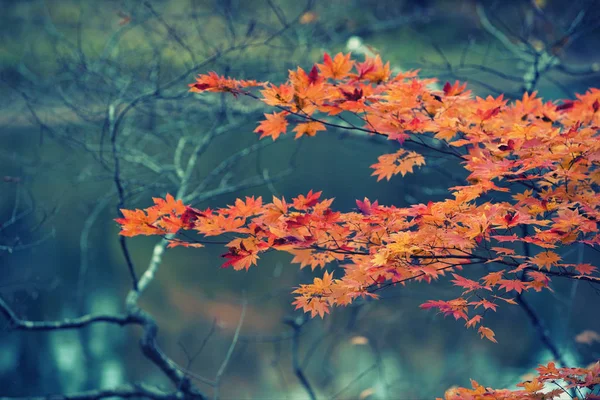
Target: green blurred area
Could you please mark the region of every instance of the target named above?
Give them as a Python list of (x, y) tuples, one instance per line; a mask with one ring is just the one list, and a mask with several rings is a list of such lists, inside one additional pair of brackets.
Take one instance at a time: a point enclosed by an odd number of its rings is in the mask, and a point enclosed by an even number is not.
[[(161, 165), (171, 164), (180, 136), (202, 137), (215, 122), (240, 121), (236, 128), (216, 139), (200, 159), (193, 179), (201, 181), (225, 158), (258, 142), (253, 130), (265, 111), (247, 99), (233, 99), (219, 94), (198, 96), (185, 93), (195, 74), (211, 71), (242, 78), (281, 82), (298, 65), (308, 70), (326, 52), (346, 51), (346, 41), (355, 34), (395, 67), (422, 70), (423, 76), (440, 76), (440, 80), (473, 79), (472, 89), (479, 95), (520, 91), (520, 84), (480, 70), (448, 71), (446, 63), (483, 64), (518, 77), (521, 68), (480, 26), (472, 1), (317, 1), (308, 12), (304, 2), (250, 0), (104, 1), (0, 1), (0, 107), (0, 176), (16, 177), (21, 182), (0, 181), (0, 221), (9, 220), (16, 208), (32, 212), (2, 233), (2, 239), (39, 244), (11, 254), (0, 253), (0, 291), (20, 315), (32, 319), (52, 319), (120, 309), (131, 284), (118, 239), (117, 205), (110, 137), (106, 132), (106, 115), (112, 103), (118, 114), (137, 98), (160, 88), (161, 99), (144, 100), (123, 118), (117, 145), (149, 154)], [(431, 298), (448, 298), (458, 292), (441, 282), (437, 285), (414, 284), (385, 291), (381, 300), (339, 310), (322, 320), (309, 321), (302, 338), (301, 353), (310, 354), (305, 371), (322, 398), (330, 397), (361, 376), (338, 397), (352, 399), (373, 387), (371, 398), (432, 398), (454, 384), (467, 385), (470, 377), (488, 386), (508, 386), (548, 357), (522, 311), (509, 307), (488, 318), (500, 344), (484, 342), (460, 324), (418, 309), (419, 304)], [(250, 302), (239, 345), (221, 387), (222, 398), (307, 398), (291, 367), (290, 340), (260, 340), (291, 332), (282, 318), (301, 315), (290, 307), (292, 288), (323, 272), (299, 270), (288, 255), (268, 254), (246, 273), (219, 268), (224, 247), (217, 245), (201, 249), (168, 249), (155, 280), (143, 297), (142, 306), (155, 315), (160, 326), (160, 346), (181, 365), (187, 365), (186, 352), (194, 352), (217, 320), (216, 334), (190, 368), (195, 374), (213, 377), (226, 353), (241, 311), (240, 301), (244, 295)], [(291, 174), (273, 183), (217, 196), (193, 205), (202, 208), (229, 205), (238, 197), (283, 195), (290, 198), (314, 188), (335, 199), (335, 208), (348, 212), (364, 197), (399, 206), (446, 198), (449, 175), (463, 176), (460, 166), (432, 157), (424, 168), (411, 175), (377, 183), (369, 168), (392, 144), (333, 131), (300, 140), (281, 140), (234, 164), (229, 179), (234, 182), (267, 172), (275, 176), (294, 160)], [(140, 355), (138, 329), (111, 326), (66, 333), (23, 333), (0, 330), (0, 395), (28, 395), (89, 389), (135, 379), (168, 386), (159, 371)], [(599, 300), (591, 287), (556, 281), (555, 294), (541, 294), (531, 300), (567, 354), (581, 362), (598, 356), (599, 349), (574, 344), (573, 336), (585, 329), (600, 331), (600, 322), (588, 316)], [(148, 207), (152, 200), (176, 189), (166, 176), (127, 160), (122, 171), (127, 194), (126, 208)], [(570, 96), (595, 84), (594, 75), (570, 76), (550, 72), (537, 88), (548, 99)], [(562, 50), (560, 56), (576, 65), (592, 64), (598, 31)], [(157, 238), (138, 238), (127, 240), (138, 275), (147, 267)], [(530, 2), (510, 1), (493, 8), (493, 16), (516, 28)], [(565, 12), (563, 1), (547, 2), (542, 6), (547, 15), (567, 22), (579, 14), (579, 3)], [(541, 26), (549, 41), (564, 28)], [(370, 346), (356, 343), (355, 337), (366, 337)], [(589, 257), (582, 249), (570, 257)], [(189, 146), (183, 149), (184, 160), (192, 152)]]

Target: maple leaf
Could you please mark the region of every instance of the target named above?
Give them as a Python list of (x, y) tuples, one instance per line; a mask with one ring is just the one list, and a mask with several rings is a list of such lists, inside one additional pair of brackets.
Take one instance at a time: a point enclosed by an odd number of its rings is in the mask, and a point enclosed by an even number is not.
[(503, 279), (498, 282), (500, 290), (501, 289), (505, 289), (506, 292), (514, 290), (515, 291), (520, 294), (524, 289), (525, 289), (526, 285), (525, 283), (519, 280), (505, 280)]
[(455, 279), (451, 281), (457, 286), (467, 289), (466, 293), (467, 292), (483, 288), (484, 287), (475, 281), (468, 279), (456, 274), (452, 274)]
[(317, 278), (319, 277), (314, 278), (313, 285), (315, 287), (316, 291), (323, 292), (329, 288), (333, 282), (333, 272), (329, 272), (325, 271), (323, 278)]
[(384, 64), (378, 54), (374, 58), (366, 57), (365, 62), (357, 64), (358, 75), (354, 76), (355, 79), (360, 80), (366, 80), (378, 84), (385, 82), (389, 79), (391, 74), (390, 67), (390, 63), (388, 62)]
[(314, 254), (315, 250), (311, 249), (294, 249), (289, 251), (294, 257), (291, 262), (294, 263), (299, 263), (301, 269), (306, 266), (310, 265), (313, 270), (318, 265), (315, 265), (315, 259)]
[(485, 310), (490, 309), (494, 311), (497, 311), (497, 304), (493, 303), (486, 299), (481, 299), (483, 300), (471, 303), (473, 306), (474, 304), (474, 308), (477, 308), (482, 305)]
[(165, 199), (159, 198), (153, 198), (155, 205), (154, 209), (160, 214), (166, 214), (181, 215), (186, 211), (186, 207), (181, 200), (177, 200), (171, 195), (167, 193)]
[(286, 111), (282, 111), (282, 112), (270, 114), (264, 114), (266, 120), (262, 121), (259, 125), (254, 131), (261, 134), (260, 138), (268, 137), (270, 136), (275, 141), (281, 134), (285, 134), (287, 129), (288, 123), (285, 117), (288, 113)]
[(452, 315), (456, 320), (461, 319), (469, 320), (465, 312), (467, 305), (467, 301), (462, 298), (458, 298), (453, 300), (447, 301), (438, 301), (430, 300), (420, 305), (420, 308), (427, 309), (433, 308), (437, 308), (445, 315), (443, 316)]
[(478, 112), (477, 114), (479, 115), (482, 122), (487, 120), (497, 115), (498, 115), (501, 110), (500, 106), (491, 109), (485, 110), (487, 111), (477, 110)]
[(542, 288), (547, 288), (550, 281), (550, 278), (545, 274), (541, 272), (537, 271), (529, 271), (528, 270), (527, 275), (533, 279), (533, 282), (531, 282), (531, 286), (535, 290), (539, 292)]
[(212, 71), (205, 75), (200, 75), (196, 78), (196, 82), (189, 85), (191, 92), (195, 92), (212, 91), (216, 92), (221, 91), (225, 89), (233, 87), (232, 83), (224, 78), (220, 77), (217, 73)]
[(516, 250), (502, 247), (491, 247), (491, 251), (492, 250), (500, 254), (507, 255), (515, 255), (515, 251)]
[(493, 272), (488, 274), (482, 278), (481, 278), (486, 286), (493, 286), (497, 284), (502, 278), (504, 271), (496, 271), (498, 272)]
[(314, 65), (308, 75), (308, 80), (309, 84), (313, 85), (322, 82), (323, 78), (319, 75), (319, 71), (316, 65)]
[(201, 212), (201, 211), (191, 207), (186, 207), (186, 209), (182, 215), (181, 216), (181, 222), (183, 227), (187, 229), (193, 228), (195, 224), (195, 220), (196, 221), (201, 217), (206, 215)]
[(520, 236), (519, 238), (514, 232), (512, 235), (494, 235), (491, 237), (501, 242), (513, 242), (519, 240), (521, 240)]
[[(340, 89), (341, 92), (345, 99), (349, 101), (350, 102), (356, 102), (364, 97), (364, 94), (361, 88), (357, 87), (352, 91), (346, 91), (342, 89)], [(347, 104), (343, 104), (344, 108), (345, 109), (349, 110)]]
[(540, 269), (545, 267), (549, 271), (552, 265), (556, 265), (562, 258), (556, 253), (551, 251), (546, 251), (539, 253), (534, 257), (530, 257), (530, 261), (534, 264), (538, 266)]
[(421, 166), (425, 164), (425, 160), (423, 156), (415, 152), (401, 149), (396, 152), (397, 153), (381, 155), (378, 159), (378, 163), (371, 165), (371, 168), (376, 170), (371, 174), (377, 176), (377, 182), (384, 178), (389, 181), (393, 175), (400, 173), (403, 177), (408, 173), (413, 173), (413, 166)]
[(473, 327), (481, 322), (482, 316), (480, 315), (476, 315), (467, 321), (465, 325), (468, 329), (469, 328)]
[(274, 196), (273, 197), (273, 201), (269, 206), (268, 204), (264, 212), (264, 217), (267, 223), (273, 223), (279, 220), (282, 216), (288, 212), (288, 205), (283, 197), (280, 199)]
[(291, 304), (296, 306), (296, 309), (302, 308), (306, 312), (311, 312), (311, 318), (313, 318), (317, 315), (324, 319), (324, 315), (330, 313), (329, 305), (326, 299), (315, 297), (307, 297), (301, 296), (296, 298), (296, 300)]
[(314, 192), (310, 190), (305, 197), (304, 195), (300, 195), (293, 199), (293, 206), (298, 210), (305, 210), (316, 205), (319, 199), (322, 192)]
[(232, 79), (223, 77), (214, 72), (209, 72), (209, 74), (201, 75), (198, 76), (195, 83), (189, 84), (190, 92), (200, 93), (205, 91), (212, 92), (230, 92), (236, 95), (239, 93), (239, 89), (252, 86), (263, 86), (263, 83), (251, 80), (249, 81)]
[(294, 98), (294, 88), (290, 85), (283, 84), (279, 86), (270, 85), (265, 89), (261, 91), (263, 97), (263, 101), (267, 104), (271, 106), (289, 106)]
[(248, 217), (257, 214), (262, 211), (262, 197), (259, 196), (256, 200), (254, 196), (250, 197), (246, 196), (245, 201), (240, 199), (236, 199), (234, 206), (229, 206), (229, 211), (233, 216)]
[(157, 220), (158, 216), (157, 214), (153, 215), (148, 214), (142, 210), (132, 210), (120, 209), (121, 213), (123, 214), (123, 218), (118, 218), (114, 220), (121, 225), (121, 230), (119, 234), (123, 236), (128, 236), (130, 237), (140, 235), (161, 235), (165, 233), (163, 229), (153, 225)]
[(345, 55), (342, 53), (337, 53), (333, 60), (329, 54), (325, 52), (324, 56), (324, 60), (323, 64), (317, 64), (320, 71), (324, 78), (342, 79), (347, 77), (355, 62), (350, 59), (351, 54), (349, 53)]
[(495, 334), (492, 330), (486, 327), (482, 326), (480, 326), (478, 330), (478, 332), (481, 336), (481, 338), (485, 338), (495, 343), (497, 343), (497, 340), (494, 338)]
[(554, 362), (549, 362), (546, 366), (542, 365), (539, 365), (536, 369), (540, 374), (541, 375), (550, 375), (555, 377), (558, 378), (560, 374), (559, 370), (556, 367)]
[(175, 240), (171, 239), (168, 244), (167, 247), (169, 248), (180, 247), (184, 247), (201, 248), (205, 246), (201, 243), (195, 243), (187, 242), (179, 240)]
[(517, 384), (517, 386), (524, 387), (525, 390), (529, 393), (535, 393), (542, 390), (544, 386), (538, 379), (534, 379), (532, 380)]
[(327, 129), (323, 123), (316, 121), (312, 121), (305, 123), (300, 123), (292, 130), (297, 132), (295, 136), (296, 140), (304, 135), (310, 136), (311, 137), (316, 135), (318, 131), (324, 131)]
[(157, 225), (164, 230), (164, 233), (173, 234), (177, 233), (180, 229), (184, 228), (181, 218), (174, 217), (170, 216), (165, 216), (154, 224)]
[(590, 275), (596, 271), (597, 269), (596, 267), (588, 263), (579, 263), (581, 264), (576, 264), (574, 267), (576, 271), (583, 275)]
[(220, 267), (225, 268), (232, 265), (235, 270), (239, 270), (244, 269), (248, 270), (251, 265), (256, 265), (259, 258), (257, 252), (247, 251), (233, 247), (230, 248), (228, 253), (226, 253), (221, 256), (228, 260)]
[(365, 197), (363, 201), (357, 200), (356, 201), (357, 206), (360, 212), (365, 215), (371, 215), (373, 211), (377, 210), (379, 206), (377, 199), (375, 202), (371, 203), (370, 200)]
[(464, 92), (466, 88), (466, 83), (461, 85), (459, 81), (455, 81), (454, 85), (449, 83), (451, 82), (446, 82), (443, 87), (443, 91), (446, 96), (455, 96), (460, 94)]

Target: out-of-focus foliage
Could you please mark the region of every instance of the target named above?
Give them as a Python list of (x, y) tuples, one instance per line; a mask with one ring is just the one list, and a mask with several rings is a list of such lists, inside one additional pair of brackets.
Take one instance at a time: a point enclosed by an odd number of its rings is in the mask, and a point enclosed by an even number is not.
[[(186, 180), (184, 202), (196, 208), (219, 207), (244, 196), (291, 197), (314, 188), (335, 199), (338, 209), (350, 212), (367, 193), (382, 204), (406, 205), (445, 199), (449, 179), (461, 171), (433, 158), (415, 174), (378, 184), (368, 168), (382, 154), (390, 153), (389, 142), (337, 133), (301, 140), (257, 141), (250, 133), (266, 110), (247, 99), (189, 95), (187, 85), (196, 74), (216, 71), (227, 76), (276, 82), (284, 79), (287, 70), (320, 62), (323, 52), (336, 53), (352, 42), (355, 56), (366, 51), (385, 54), (392, 70), (420, 68), (422, 76), (469, 80), (476, 95), (504, 93), (520, 98), (531, 62), (518, 58), (484, 27), (474, 2), (422, 1), (244, 1), (49, 1), (3, 1), (1, 5), (0, 176), (7, 178), (0, 182), (0, 295), (20, 317), (32, 320), (55, 320), (93, 312), (116, 313), (123, 311), (123, 299), (131, 288), (131, 278), (113, 220), (119, 217), (118, 208), (146, 208), (148, 198), (176, 194)], [(306, 320), (290, 306), (293, 287), (313, 280), (313, 273), (288, 266), (293, 257), (266, 253), (261, 266), (242, 273), (219, 268), (222, 243), (201, 249), (175, 249), (164, 252), (154, 280), (140, 299), (140, 305), (153, 314), (160, 329), (158, 340), (164, 352), (192, 377), (215, 377), (227, 353), (241, 315), (244, 292), (247, 304), (240, 336), (220, 385), (222, 398), (308, 398), (296, 372), (299, 365), (319, 398), (393, 398), (398, 391), (411, 398), (440, 396), (449, 385), (469, 386), (468, 376), (487, 386), (504, 387), (553, 357), (540, 340), (539, 332), (520, 308), (510, 306), (502, 316), (486, 315), (501, 341), (496, 345), (480, 341), (451, 322), (419, 311), (418, 305), (432, 297), (426, 285), (381, 291), (381, 302), (363, 302), (336, 312), (323, 322)], [(77, 331), (33, 332), (11, 331), (2, 319), (0, 335), (0, 394), (18, 396), (76, 392), (143, 380), (168, 389), (170, 382), (140, 353), (138, 328), (98, 324)], [(547, 2), (512, 1), (483, 4), (488, 19), (514, 42), (541, 53), (545, 48), (565, 65), (542, 73), (536, 87), (545, 98), (568, 98), (592, 85), (597, 69), (595, 50), (597, 8), (590, 2)], [(531, 299), (531, 304), (567, 362), (582, 365), (598, 358), (598, 342), (575, 340), (582, 331), (600, 332), (600, 327), (587, 311), (598, 303), (593, 286), (554, 281), (554, 292)], [(150, 264), (157, 243), (150, 238), (126, 242), (134, 269), (140, 276)], [(580, 248), (562, 257), (573, 262), (594, 257), (588, 249)], [(456, 290), (436, 288), (437, 294), (456, 295)], [(568, 40), (554, 44), (574, 26)], [(198, 152), (188, 175), (188, 160)], [(203, 390), (212, 388), (192, 378)]]

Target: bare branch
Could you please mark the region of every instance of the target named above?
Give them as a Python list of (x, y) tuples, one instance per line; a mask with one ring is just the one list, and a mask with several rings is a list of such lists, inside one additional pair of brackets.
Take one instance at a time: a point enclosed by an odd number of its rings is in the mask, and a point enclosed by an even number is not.
[(476, 9), (481, 25), (487, 32), (498, 40), (508, 50), (520, 59), (532, 62), (533, 58), (531, 54), (529, 54), (524, 46), (513, 43), (504, 33), (491, 23), (491, 22), (488, 18), (483, 6), (479, 0), (476, 4)]
[(296, 319), (294, 318), (289, 318), (284, 321), (287, 324), (293, 329), (293, 334), (291, 346), (292, 348), (292, 366), (295, 374), (306, 391), (311, 400), (316, 400), (317, 398), (313, 388), (306, 376), (300, 361), (299, 350), (299, 344), (301, 332), (306, 320), (306, 314), (301, 317)]
[(220, 384), (221, 379), (227, 368), (231, 359), (234, 350), (239, 338), (240, 333), (245, 317), (247, 306), (247, 302), (244, 297), (242, 304), (242, 309), (240, 317), (234, 335), (227, 353), (215, 377), (214, 382), (214, 394), (213, 396), (214, 400), (218, 400), (219, 396)]
[(344, 387), (334, 394), (330, 399), (333, 400), (337, 398), (348, 389), (362, 378), (373, 370), (377, 368), (377, 363), (375, 363), (363, 371)]
[(196, 59), (193, 50), (183, 40), (174, 28), (170, 24), (166, 22), (164, 18), (158, 13), (156, 11), (148, 1), (144, 1), (143, 3), (145, 7), (149, 9), (153, 16), (164, 26), (171, 37), (187, 52), (191, 59), (192, 63), (196, 64)]
[(177, 400), (186, 398), (179, 392), (167, 393), (146, 384), (131, 384), (111, 389), (104, 389), (92, 390), (68, 394), (60, 394), (40, 396), (28, 396), (24, 397), (0, 396), (0, 400), (88, 400), (92, 400), (108, 398), (146, 398), (158, 400)]
[[(121, 177), (120, 162), (120, 158), (117, 151), (117, 135), (118, 129), (117, 120), (115, 117), (115, 107), (113, 102), (108, 108), (107, 121), (109, 125), (109, 131), (111, 135), (111, 144), (114, 163), (114, 174), (113, 179), (116, 187), (119, 200), (117, 207), (117, 213), (125, 206), (125, 193)], [(123, 236), (119, 236), (119, 241), (132, 281), (133, 289), (137, 291), (138, 289), (138, 280), (132, 260), (127, 245), (126, 238)]]
[(552, 339), (548, 331), (544, 326), (541, 320), (535, 311), (524, 298), (521, 294), (517, 294), (516, 300), (520, 307), (524, 310), (528, 317), (542, 343), (551, 353), (553, 357), (558, 363), (564, 367), (568, 367), (557, 346)]
[(141, 325), (144, 321), (132, 315), (109, 315), (91, 314), (76, 318), (67, 318), (56, 321), (32, 321), (20, 319), (0, 296), (0, 311), (10, 323), (13, 329), (18, 330), (33, 330), (40, 331), (61, 330), (82, 328), (91, 324), (101, 322), (116, 324), (122, 326), (130, 324), (136, 324)]

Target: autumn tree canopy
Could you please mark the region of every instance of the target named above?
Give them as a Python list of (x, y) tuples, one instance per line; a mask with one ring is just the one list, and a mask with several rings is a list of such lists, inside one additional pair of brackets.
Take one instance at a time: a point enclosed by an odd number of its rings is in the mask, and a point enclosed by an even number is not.
[[(432, 79), (420, 79), (415, 71), (394, 74), (378, 55), (360, 62), (341, 52), (333, 57), (325, 54), (323, 63), (290, 71), (288, 81), (282, 84), (228, 78), (213, 72), (201, 75), (189, 86), (192, 93), (224, 92), (256, 99), (273, 108), (255, 130), (261, 137), (275, 140), (292, 130), (296, 138), (338, 128), (363, 135), (380, 135), (395, 143), (398, 150), (381, 156), (371, 167), (378, 181), (417, 172), (432, 152), (453, 159), (466, 170), (464, 176), (449, 188), (446, 200), (401, 207), (380, 204), (373, 199), (356, 200), (356, 209), (346, 212), (334, 210), (332, 200), (315, 190), (290, 200), (275, 197), (269, 202), (253, 197), (235, 200), (235, 204), (217, 209), (197, 209), (170, 195), (154, 199), (155, 205), (142, 210), (122, 210), (123, 218), (117, 219), (123, 236), (158, 235), (167, 239), (170, 246), (203, 247), (204, 238), (234, 233), (235, 238), (227, 243), (223, 266), (241, 270), (257, 264), (261, 254), (274, 249), (292, 254), (294, 263), (313, 269), (335, 263), (336, 267), (296, 289), (294, 305), (315, 316), (323, 317), (335, 306), (345, 306), (360, 298), (375, 298), (384, 287), (416, 281), (450, 283), (463, 290), (458, 298), (431, 299), (420, 306), (449, 315), (488, 340), (496, 343), (493, 327), (485, 325), (485, 314), (497, 311), (523, 292), (549, 290), (552, 279), (567, 278), (599, 284), (600, 277), (594, 264), (568, 262), (560, 252), (567, 247), (581, 244), (599, 250), (598, 224), (600, 217), (600, 134), (600, 90), (592, 89), (572, 100), (545, 102), (532, 92), (513, 102), (502, 97), (475, 98), (463, 83), (446, 83), (440, 91), (431, 88)], [(600, 363), (586, 368), (557, 368), (551, 363), (538, 369), (539, 377), (521, 384), (522, 391), (492, 390), (473, 382), (473, 389), (449, 389), (446, 398), (553, 398), (576, 387), (581, 396), (600, 385)], [(560, 380), (564, 385), (550, 387)]]

